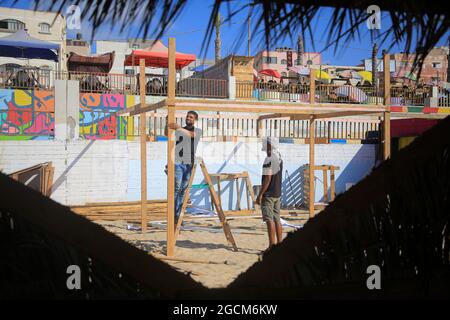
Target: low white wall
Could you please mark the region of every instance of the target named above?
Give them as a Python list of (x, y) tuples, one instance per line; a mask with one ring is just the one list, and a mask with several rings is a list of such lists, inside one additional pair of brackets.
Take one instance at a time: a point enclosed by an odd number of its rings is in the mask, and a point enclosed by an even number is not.
[[(140, 164), (139, 141), (100, 140), (53, 141), (0, 141), (0, 170), (5, 174), (43, 162), (52, 161), (55, 168), (53, 193), (51, 197), (62, 204), (77, 205), (91, 202), (131, 201), (140, 199)], [(210, 173), (223, 172), (236, 172), (249, 171), (253, 185), (260, 184), (261, 165), (265, 156), (261, 149), (261, 144), (254, 142), (205, 142), (200, 144), (197, 155), (203, 157)], [(375, 162), (375, 145), (339, 144), (316, 145), (316, 165), (325, 164), (337, 165), (341, 168), (336, 175), (336, 189), (338, 193), (344, 191), (351, 185), (356, 183), (370, 172)], [(303, 200), (303, 166), (308, 163), (308, 145), (296, 144), (280, 144), (280, 151), (284, 159), (283, 182), (283, 201), (284, 205), (300, 204)], [(166, 162), (166, 142), (155, 142), (147, 144), (148, 164), (148, 199), (166, 199), (167, 181), (164, 169)], [(235, 208), (235, 184), (223, 183), (222, 188), (222, 200), (225, 210)], [(196, 205), (209, 205), (209, 197), (206, 190), (194, 190), (192, 198)], [(322, 172), (316, 171), (316, 201), (320, 201), (323, 195)], [(198, 169), (194, 183), (202, 182), (201, 170)], [(241, 199), (242, 207), (247, 203), (243, 194)], [(245, 190), (242, 184), (241, 190)]]

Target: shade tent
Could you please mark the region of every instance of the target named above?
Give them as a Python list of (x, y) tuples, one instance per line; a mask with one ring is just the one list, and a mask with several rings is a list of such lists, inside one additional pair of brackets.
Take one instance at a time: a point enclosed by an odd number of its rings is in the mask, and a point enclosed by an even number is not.
[(58, 54), (54, 51), (58, 51), (60, 47), (59, 44), (40, 40), (32, 37), (26, 32), (28, 31), (22, 29), (11, 35), (0, 38), (0, 56), (7, 57), (29, 59), (43, 59), (58, 62)]
[(113, 65), (115, 56), (115, 51), (107, 53), (98, 55), (90, 55), (86, 56), (77, 54), (73, 52), (70, 53), (67, 63), (68, 69), (70, 71), (82, 72), (86, 72), (109, 73)]
[[(153, 45), (148, 48), (141, 50), (133, 50), (131, 54), (127, 56), (124, 62), (124, 66), (135, 66), (139, 65), (140, 59), (145, 59), (145, 65), (148, 67), (153, 67), (168, 68), (168, 48), (160, 41), (156, 41)], [(175, 57), (175, 61), (176, 69), (181, 69), (185, 67), (196, 60), (196, 56), (193, 54), (188, 54), (176, 52)]]

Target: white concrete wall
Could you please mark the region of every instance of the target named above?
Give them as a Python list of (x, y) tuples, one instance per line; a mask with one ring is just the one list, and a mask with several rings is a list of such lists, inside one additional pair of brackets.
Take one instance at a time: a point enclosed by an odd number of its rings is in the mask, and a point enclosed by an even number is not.
[[(76, 205), (94, 202), (129, 201), (140, 199), (140, 158), (138, 141), (103, 140), (79, 140), (70, 142), (62, 141), (0, 141), (0, 170), (5, 174), (43, 162), (52, 161), (55, 168), (53, 193), (51, 197), (62, 204)], [(261, 149), (261, 144), (253, 142), (244, 143), (222, 142), (204, 143), (199, 144), (197, 155), (203, 157), (210, 173), (249, 171), (253, 185), (260, 184), (261, 166), (265, 156)], [(316, 164), (333, 164), (341, 167), (336, 176), (336, 189), (338, 193), (345, 191), (346, 187), (356, 183), (370, 172), (374, 164), (375, 145), (328, 144), (316, 146)], [(283, 201), (285, 205), (301, 204), (303, 200), (303, 167), (308, 161), (308, 146), (299, 144), (283, 144), (279, 147), (284, 160), (283, 181)], [(166, 163), (166, 142), (148, 143), (148, 191), (149, 199), (166, 199), (167, 179), (163, 170)], [(234, 208), (236, 203), (235, 186), (224, 182), (222, 186), (222, 201), (225, 210)], [(209, 197), (206, 190), (195, 190), (192, 196), (194, 204), (210, 206)], [(320, 201), (323, 195), (322, 186), (322, 173), (318, 171), (316, 175), (316, 201)], [(194, 183), (199, 183), (203, 180), (201, 170), (197, 170)], [(243, 194), (241, 200), (242, 205), (247, 204)]]

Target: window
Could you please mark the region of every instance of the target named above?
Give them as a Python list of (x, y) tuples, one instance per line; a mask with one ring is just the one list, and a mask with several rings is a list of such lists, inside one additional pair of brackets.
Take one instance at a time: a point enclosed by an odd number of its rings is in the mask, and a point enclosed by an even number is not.
[(287, 60), (286, 59), (282, 59), (281, 62), (282, 65), (287, 65)]
[(277, 58), (275, 57), (263, 57), (263, 63), (268, 64), (276, 64), (277, 62)]
[(25, 24), (22, 22), (17, 20), (11, 19), (3, 19), (5, 20), (0, 20), (0, 29), (8, 30), (9, 31), (14, 32), (25, 28)]
[(439, 62), (434, 62), (432, 63), (433, 67), (433, 68), (437, 68), (437, 69), (441, 68), (441, 63)]
[(40, 23), (39, 25), (40, 31), (38, 32), (45, 34), (50, 34), (50, 25), (47, 23)]
[(140, 45), (138, 44), (132, 44), (131, 47), (134, 51), (135, 50), (140, 49)]
[(126, 75), (134, 75), (134, 70), (130, 69), (126, 69), (125, 72)]

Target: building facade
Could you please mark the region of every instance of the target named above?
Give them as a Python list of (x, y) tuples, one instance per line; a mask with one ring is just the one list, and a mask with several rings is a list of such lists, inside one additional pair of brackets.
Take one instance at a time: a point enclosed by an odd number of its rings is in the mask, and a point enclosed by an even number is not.
[(67, 39), (66, 42), (66, 49), (68, 54), (72, 52), (77, 54), (79, 55), (83, 55), (85, 56), (90, 54), (91, 50), (90, 45), (88, 41), (82, 39), (81, 34), (77, 34), (77, 35), (76, 39)]
[[(448, 63), (449, 47), (442, 46), (444, 47), (437, 47), (432, 49), (425, 59), (422, 68), (419, 80), (420, 83), (435, 85), (439, 85), (443, 82), (446, 82), (448, 69)], [(390, 54), (390, 60), (391, 82), (399, 84), (408, 84), (414, 82), (417, 77), (417, 71), (413, 71), (413, 64), (416, 54), (392, 53), (394, 54)], [(371, 63), (371, 59), (364, 59), (365, 69), (368, 71), (372, 71)], [(378, 59), (378, 64), (377, 71), (381, 77), (382, 76), (381, 72), (383, 71), (382, 59)]]
[[(277, 71), (284, 77), (295, 77), (298, 75), (294, 72), (289, 70), (288, 63), (288, 55), (292, 55), (292, 66), (298, 66), (298, 60), (297, 51), (293, 49), (289, 48), (278, 48), (274, 51), (268, 51), (264, 50), (259, 52), (255, 55), (254, 62), (254, 67), (256, 71), (260, 71), (266, 69), (272, 69)], [(319, 68), (322, 63), (322, 58), (321, 53), (315, 52), (304, 52), (303, 55), (303, 65), (312, 67)]]
[[(8, 36), (22, 29), (26, 29), (29, 35), (34, 38), (59, 44), (60, 46), (59, 60), (60, 70), (66, 70), (67, 53), (66, 48), (66, 20), (64, 16), (58, 13), (1, 7), (0, 8), (0, 37)], [(38, 59), (20, 59), (5, 57), (0, 57), (0, 66), (27, 66), (55, 70), (57, 67), (55, 63), (51, 61)]]

